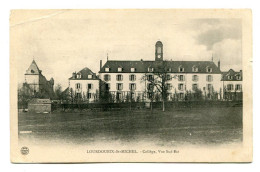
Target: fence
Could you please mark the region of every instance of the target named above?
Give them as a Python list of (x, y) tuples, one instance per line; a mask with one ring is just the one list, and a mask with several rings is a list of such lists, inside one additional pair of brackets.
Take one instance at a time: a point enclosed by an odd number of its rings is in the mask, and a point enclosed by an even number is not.
[[(79, 104), (52, 104), (52, 111), (59, 110), (64, 110), (62, 111), (69, 110), (75, 110), (73, 109), (82, 110), (92, 110), (103, 111), (124, 110), (145, 109), (146, 107), (144, 102), (135, 102), (131, 103), (99, 103)], [(165, 108), (168, 109), (190, 108), (201, 108), (216, 107), (220, 108), (231, 107), (237, 107), (235, 106), (242, 107), (244, 102), (240, 101), (184, 101), (182, 102), (165, 102)], [(153, 109), (161, 109), (162, 107), (162, 102), (153, 102), (152, 105)]]

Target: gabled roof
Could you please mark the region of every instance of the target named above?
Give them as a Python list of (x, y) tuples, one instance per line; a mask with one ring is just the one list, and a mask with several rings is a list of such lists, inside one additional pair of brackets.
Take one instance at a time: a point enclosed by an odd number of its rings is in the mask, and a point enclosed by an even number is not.
[[(207, 71), (207, 67), (213, 68), (211, 73), (221, 73), (220, 69), (216, 66), (214, 62), (208, 61), (164, 61), (162, 62), (154, 61), (114, 61), (108, 60), (100, 70), (99, 73), (147, 73), (149, 67), (154, 68), (154, 72), (158, 72), (163, 64), (164, 68), (169, 69), (170, 67), (170, 73), (179, 73), (179, 68), (180, 66), (184, 68), (184, 72), (182, 73), (208, 73)], [(198, 68), (198, 72), (193, 72), (192, 68), (194, 65)], [(118, 72), (118, 67), (122, 67), (123, 68), (122, 72)], [(110, 68), (109, 72), (105, 72), (105, 68)], [(135, 68), (135, 72), (131, 72), (131, 68)]]
[(51, 104), (51, 100), (49, 99), (42, 99), (34, 98), (30, 100), (29, 103), (30, 104)]
[[(230, 70), (226, 72), (222, 72), (222, 81), (242, 81), (243, 79), (242, 70), (241, 70), (238, 72), (236, 72), (232, 69), (230, 69)], [(240, 76), (240, 78), (239, 80), (237, 76)], [(231, 77), (231, 78), (229, 77), (230, 75)]]
[[(74, 76), (70, 77), (69, 80), (98, 80), (98, 78), (95, 73), (92, 72), (89, 68), (85, 67), (85, 68), (78, 72), (73, 73)], [(79, 78), (75, 77), (79, 74), (81, 75), (81, 78)], [(88, 75), (92, 75), (92, 79), (88, 78)]]
[(27, 70), (26, 71), (25, 75), (37, 75), (41, 74), (42, 71), (39, 69), (34, 59), (31, 64)]

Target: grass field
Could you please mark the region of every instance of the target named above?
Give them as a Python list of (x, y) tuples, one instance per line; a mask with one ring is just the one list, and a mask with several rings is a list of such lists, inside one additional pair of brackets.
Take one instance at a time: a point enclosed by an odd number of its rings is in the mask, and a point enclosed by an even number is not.
[(196, 145), (201, 144), (213, 144), (211, 145), (242, 142), (242, 107), (232, 107), (228, 108), (205, 108), (183, 109), (162, 112), (159, 110), (154, 110), (153, 114), (148, 110), (97, 112), (84, 112), (66, 113), (56, 112), (49, 114), (38, 114), (19, 112), (19, 139), (28, 139), (32, 141), (58, 141), (64, 143), (83, 144), (98, 141), (109, 142), (113, 141), (128, 142), (132, 143), (142, 141), (148, 141), (160, 146), (167, 145), (192, 144)]

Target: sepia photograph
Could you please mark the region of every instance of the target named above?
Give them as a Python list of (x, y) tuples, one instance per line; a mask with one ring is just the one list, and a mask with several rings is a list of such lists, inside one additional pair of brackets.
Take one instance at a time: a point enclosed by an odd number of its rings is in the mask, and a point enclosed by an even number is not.
[(15, 163), (126, 162), (252, 162), (252, 156), (252, 21), (250, 10), (202, 10), (158, 9), (87, 9), (83, 10), (11, 10), (10, 15), (10, 52), (11, 146), (11, 161)]

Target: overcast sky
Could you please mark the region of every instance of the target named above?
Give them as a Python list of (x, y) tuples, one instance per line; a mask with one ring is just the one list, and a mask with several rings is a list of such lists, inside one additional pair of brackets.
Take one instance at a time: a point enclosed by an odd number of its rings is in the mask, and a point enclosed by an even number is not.
[(145, 11), (127, 11), (119, 10), (115, 11), (109, 10), (105, 11), (83, 10), (51, 10), (49, 11), (13, 11), (11, 15), (10, 25), (11, 39), (11, 54), (19, 61), (18, 72), (19, 83), (24, 82), (24, 74), (34, 58), (39, 67), (43, 72), (47, 79), (54, 78), (56, 84), (61, 83), (64, 90), (68, 85), (68, 79), (74, 71), (78, 71), (86, 67), (97, 73), (99, 69), (99, 60), (103, 60), (104, 65), (108, 54), (110, 60), (154, 60), (155, 44), (158, 40), (162, 41), (164, 46), (164, 59), (171, 60), (201, 60), (210, 61), (213, 54), (215, 64), (220, 58), (221, 64), (221, 70), (225, 71), (231, 69), (238, 70), (242, 70), (241, 43), (241, 20), (237, 19), (213, 18), (215, 19), (199, 18), (189, 18), (185, 17), (180, 13), (175, 13), (171, 10), (159, 11), (161, 10)]

